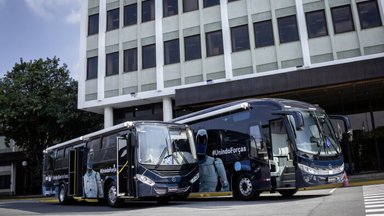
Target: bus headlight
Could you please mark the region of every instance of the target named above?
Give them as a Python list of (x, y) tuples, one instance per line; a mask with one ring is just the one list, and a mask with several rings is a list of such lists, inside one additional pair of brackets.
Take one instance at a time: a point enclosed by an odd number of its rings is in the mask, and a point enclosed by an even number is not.
[(315, 169), (305, 165), (298, 163), (298, 165), (299, 169), (306, 173), (313, 174), (313, 175), (317, 175), (318, 173)]
[(137, 174), (136, 175), (137, 179), (143, 183), (148, 185), (150, 186), (154, 186), (155, 184), (155, 182), (149, 178), (143, 175)]
[(199, 173), (197, 173), (190, 181), (191, 184), (195, 183), (199, 178)]

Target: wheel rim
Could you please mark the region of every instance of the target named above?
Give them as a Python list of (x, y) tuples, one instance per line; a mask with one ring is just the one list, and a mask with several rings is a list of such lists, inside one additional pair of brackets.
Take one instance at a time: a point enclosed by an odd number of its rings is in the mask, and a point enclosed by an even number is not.
[(59, 196), (60, 202), (63, 202), (65, 198), (65, 190), (63, 186), (62, 186), (60, 190)]
[(112, 185), (109, 189), (108, 194), (108, 198), (111, 204), (114, 204), (116, 202), (117, 198), (117, 191), (116, 186)]
[(244, 196), (250, 196), (252, 193), (252, 184), (250, 179), (248, 178), (242, 178), (239, 183), (239, 187), (240, 193)]

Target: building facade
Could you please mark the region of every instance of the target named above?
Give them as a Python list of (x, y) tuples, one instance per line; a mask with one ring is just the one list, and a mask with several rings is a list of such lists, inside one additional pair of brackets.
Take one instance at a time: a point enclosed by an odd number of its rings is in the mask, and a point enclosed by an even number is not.
[(345, 155), (350, 170), (354, 172), (380, 170), (384, 168), (384, 126), (384, 0), (369, 1), (365, 0), (208, 0), (83, 0), (81, 25), (79, 93), (78, 108), (103, 114), (106, 127), (128, 120), (149, 119), (168, 120), (186, 113), (228, 101), (252, 97), (279, 97), (300, 100), (321, 105), (329, 113), (350, 115), (355, 133), (355, 138)]

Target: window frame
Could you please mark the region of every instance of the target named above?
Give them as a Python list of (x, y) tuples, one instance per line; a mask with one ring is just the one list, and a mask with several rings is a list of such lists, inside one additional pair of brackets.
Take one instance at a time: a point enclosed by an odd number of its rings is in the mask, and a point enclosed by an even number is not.
[[(293, 42), (301, 40), (300, 39), (298, 29), (297, 18), (296, 14), (292, 15), (277, 18), (278, 29), (279, 33), (279, 40), (280, 44)], [(286, 30), (288, 25), (281, 25), (281, 21), (284, 19), (291, 19), (289, 18), (294, 18), (295, 30), (294, 34), (295, 33), (294, 37), (290, 36), (292, 37), (287, 39), (282, 40), (286, 34), (283, 34), (284, 31), (282, 30)], [(283, 29), (280, 27), (284, 27)]]
[[(320, 10), (310, 11), (305, 13), (305, 16), (307, 28), (307, 32), (308, 38), (314, 38), (326, 36), (328, 35), (328, 28), (326, 16), (324, 8)], [(310, 24), (312, 23), (308, 23), (309, 15), (317, 13), (318, 13), (321, 12), (325, 29), (325, 32), (320, 34), (318, 34), (316, 35), (310, 32), (311, 26), (314, 26)]]
[[(124, 50), (124, 55), (123, 53), (124, 60), (123, 64), (124, 72), (130, 72), (137, 71), (138, 69), (138, 56), (137, 47), (133, 48), (132, 48)], [(135, 56), (136, 57), (132, 60), (133, 62), (133, 64), (128, 64), (132, 61), (129, 61), (130, 54), (128, 53), (132, 51), (133, 51)], [(130, 67), (130, 65), (133, 65), (133, 67)]]
[[(141, 11), (141, 22), (143, 23), (148, 22), (154, 20), (155, 20), (155, 2), (156, 1), (152, 0), (141, 1), (142, 6)], [(146, 9), (150, 9), (150, 15), (148, 19), (143, 19), (145, 18), (144, 13), (145, 15), (144, 10)]]
[[(216, 0), (216, 2), (213, 1), (215, 0), (203, 0), (203, 8), (206, 8), (215, 6), (220, 5), (220, 0)], [(212, 2), (214, 3), (209, 3)]]
[[(273, 23), (271, 19), (267, 20), (260, 21), (253, 23), (254, 30), (255, 46), (256, 48), (260, 48), (264, 47), (271, 46), (275, 45), (274, 33), (273, 28)], [(269, 32), (273, 35), (266, 36), (266, 38), (271, 38), (272, 40), (267, 42), (270, 42), (268, 43), (261, 43), (263, 44), (258, 43), (258, 39), (259, 37), (257, 35), (258, 31), (256, 30), (258, 29), (256, 25), (259, 24), (266, 24), (264, 23), (269, 23), (270, 25), (268, 26), (270, 31)], [(268, 31), (259, 31), (262, 33), (266, 32)], [(263, 36), (265, 36), (264, 34)], [(260, 38), (262, 38), (261, 36)]]
[[(154, 44), (150, 44), (148, 45), (142, 46), (142, 69), (146, 69), (156, 67), (157, 62), (156, 61), (156, 45)], [(147, 56), (145, 52), (147, 52), (146, 48), (151, 48), (155, 49), (151, 52), (155, 55), (151, 55), (155, 58), (153, 59), (146, 59), (145, 56)], [(145, 64), (148, 60), (150, 61), (154, 60), (154, 64), (147, 65)], [(147, 64), (149, 63), (148, 61)]]
[[(193, 35), (185, 37), (184, 38), (184, 53), (185, 61), (189, 61), (197, 59), (201, 59), (202, 56), (201, 51), (201, 35), (199, 34), (195, 34), (197, 35)], [(187, 46), (187, 43), (190, 43), (186, 41), (190, 40), (189, 39), (195, 38), (197, 37), (199, 42), (198, 43), (198, 52), (191, 51), (192, 54), (188, 54), (190, 49), (189, 48), (193, 46)], [(196, 53), (198, 55), (192, 55)], [(195, 48), (194, 46), (193, 48)]]
[[(88, 16), (88, 36), (94, 35), (99, 33), (99, 13), (91, 15)], [(96, 25), (95, 30), (91, 31), (91, 29), (94, 29), (90, 27), (94, 26), (92, 25)], [(98, 23), (93, 23), (93, 21), (97, 22)], [(97, 15), (97, 19), (95, 18)], [(90, 19), (93, 18), (95, 19)]]
[[(183, 11), (184, 13), (197, 10), (199, 9), (199, 0), (183, 0)], [(186, 9), (186, 5), (185, 2), (191, 2), (193, 1), (195, 2), (195, 6), (197, 7), (193, 7), (190, 9)]]
[[(106, 56), (106, 62), (105, 67), (106, 65), (105, 74), (107, 76), (111, 76), (119, 74), (119, 52), (117, 51), (118, 52), (107, 53)], [(114, 63), (118, 64), (117, 65), (117, 71), (112, 70), (115, 69)], [(110, 59), (109, 56), (115, 57), (117, 58)], [(112, 60), (112, 62), (108, 61), (111, 60)], [(112, 71), (108, 70), (111, 69)], [(110, 65), (111, 64), (113, 65)]]
[[(120, 26), (120, 10), (119, 8), (115, 8), (115, 9), (108, 10), (107, 13), (106, 20), (107, 18), (106, 25), (106, 31), (111, 31), (119, 28)], [(116, 15), (116, 14), (113, 13), (116, 12), (117, 10), (117, 21), (114, 19), (113, 15)], [(116, 22), (117, 22), (117, 26), (115, 26)], [(110, 19), (112, 19), (111, 22), (110, 21), (109, 23)]]
[[(124, 21), (123, 25), (126, 26), (137, 25), (138, 21), (137, 20), (138, 18), (137, 3), (132, 3), (134, 4), (125, 5), (123, 11), (124, 9), (124, 15), (123, 17)], [(132, 14), (128, 12), (128, 9), (132, 9), (130, 8), (135, 8), (135, 12), (134, 17), (127, 15), (131, 15)], [(130, 20), (129, 17), (132, 17)], [(135, 20), (134, 22), (132, 21)]]
[[(349, 32), (355, 31), (355, 26), (353, 18), (352, 10), (351, 9), (351, 5), (349, 4), (345, 5), (344, 5), (336, 7), (331, 8), (332, 23), (333, 25), (334, 33), (337, 34)], [(335, 22), (335, 14), (338, 14), (333, 11), (341, 8), (345, 8), (344, 7), (349, 9), (349, 13), (352, 29), (345, 30), (341, 31), (337, 31), (337, 26)]]
[[(249, 32), (248, 24), (244, 24), (246, 25), (241, 25), (232, 27), (230, 28), (231, 38), (231, 42), (232, 52), (237, 52), (241, 51), (248, 50), (250, 49), (250, 45)], [(244, 42), (245, 46), (243, 47), (236, 46), (236, 38), (239, 39), (240, 36), (240, 39), (243, 35), (246, 36), (247, 40), (248, 41)], [(241, 34), (237, 34), (235, 33), (239, 33), (235, 31), (242, 29), (243, 28), (245, 28), (246, 32), (242, 32)], [(243, 42), (238, 40), (238, 44), (240, 43), (243, 44)], [(246, 43), (248, 44), (245, 44)]]
[[(87, 69), (86, 80), (97, 79), (98, 77), (98, 56), (93, 56), (95, 57), (91, 57), (87, 58)], [(95, 67), (96, 66), (94, 74), (90, 72), (94, 72), (92, 71), (94, 70), (90, 71), (90, 63), (95, 63)], [(92, 60), (97, 60), (94, 62), (89, 62)], [(92, 75), (94, 76), (89, 76)]]
[[(163, 17), (168, 17), (176, 15), (178, 15), (178, 0), (163, 0)], [(171, 5), (171, 8), (175, 9), (175, 11), (171, 10), (169, 10), (169, 5)], [(168, 5), (168, 7), (165, 6)], [(177, 5), (172, 5), (175, 4)], [(175, 8), (173, 7), (176, 6)]]
[[(362, 29), (366, 29), (378, 27), (383, 25), (382, 18), (381, 20), (380, 12), (379, 8), (378, 3), (377, 1), (363, 1), (365, 2), (361, 2), (357, 3), (357, 7), (359, 18), (360, 24), (360, 28)], [(363, 26), (364, 24), (362, 23), (364, 23), (362, 19), (361, 7), (362, 5), (366, 5), (368, 4), (374, 4), (376, 11), (375, 9), (376, 14), (375, 14), (377, 17), (379, 22), (372, 25), (373, 24), (368, 24), (367, 26)], [(369, 14), (371, 15), (373, 14)], [(369, 16), (371, 17), (373, 16)]]
[[(207, 57), (217, 56), (218, 55), (222, 55), (224, 52), (223, 43), (223, 39), (222, 30), (218, 30), (216, 31), (207, 32), (205, 33), (206, 41), (206, 53)], [(217, 47), (211, 47), (211, 44), (209, 39), (207, 38), (211, 35), (218, 34), (216, 33), (220, 33), (221, 37), (220, 36), (221, 41), (221, 45)], [(214, 48), (218, 48), (218, 53), (214, 52), (213, 51)], [(211, 49), (209, 48), (212, 48), (212, 51), (210, 51)]]
[[(178, 63), (180, 62), (180, 46), (179, 39), (174, 39), (172, 40), (164, 41), (164, 65), (166, 65)], [(176, 53), (177, 55), (174, 56), (172, 55)], [(167, 51), (170, 54), (168, 55), (167, 56)], [(176, 50), (173, 50), (173, 48), (176, 48)], [(177, 46), (175, 46), (176, 45), (177, 43)], [(166, 45), (171, 45), (169, 46)], [(176, 47), (172, 47), (174, 46)], [(169, 49), (171, 50), (168, 50)]]

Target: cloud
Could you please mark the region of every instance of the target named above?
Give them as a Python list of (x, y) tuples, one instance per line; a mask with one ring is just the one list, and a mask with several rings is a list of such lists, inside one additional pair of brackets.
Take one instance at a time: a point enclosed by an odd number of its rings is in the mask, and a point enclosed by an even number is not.
[[(81, 0), (24, 0), (27, 6), (32, 12), (46, 20), (51, 20), (58, 19), (70, 24), (76, 24), (80, 22), (81, 4)], [(0, 0), (1, 2), (5, 0)]]

